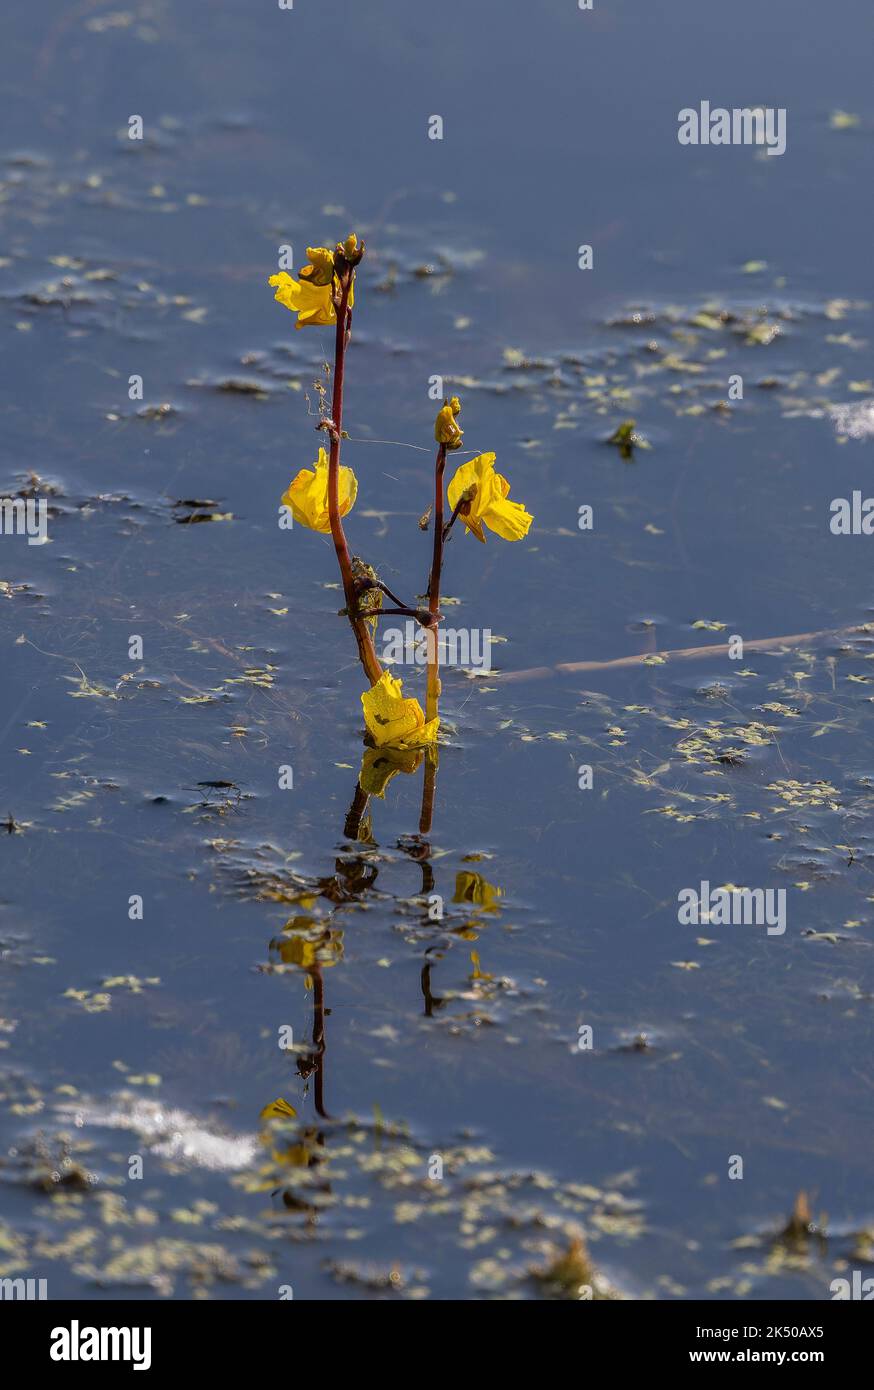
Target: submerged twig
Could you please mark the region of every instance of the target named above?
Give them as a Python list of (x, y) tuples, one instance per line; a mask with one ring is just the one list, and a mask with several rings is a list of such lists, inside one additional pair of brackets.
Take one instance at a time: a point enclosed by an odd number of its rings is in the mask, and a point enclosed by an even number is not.
[[(492, 672), (493, 678), (506, 682), (549, 677), (555, 675), (572, 675), (583, 672), (600, 671), (655, 664), (652, 657), (658, 656), (667, 660), (692, 660), (707, 657), (728, 656), (730, 643), (718, 644), (646, 653), (599, 661), (579, 661), (506, 672)], [(809, 642), (855, 634), (868, 634), (874, 630), (870, 625), (850, 626), (775, 637), (744, 640), (743, 652), (777, 650), (784, 647), (799, 647)]]

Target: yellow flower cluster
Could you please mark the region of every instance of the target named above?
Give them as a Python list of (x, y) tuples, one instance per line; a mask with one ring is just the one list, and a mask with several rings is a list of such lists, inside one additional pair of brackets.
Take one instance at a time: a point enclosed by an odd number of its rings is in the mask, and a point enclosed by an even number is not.
[[(352, 306), (354, 271), (365, 251), (353, 233), (332, 252), (326, 247), (307, 248), (308, 264), (301, 268), (298, 280), (283, 271), (269, 278), (277, 301), (297, 315), (297, 328), (335, 324), (342, 286), (349, 285), (348, 304)], [(448, 503), (470, 532), (485, 543), (484, 527), (509, 542), (526, 537), (533, 519), (522, 504), (509, 501), (510, 483), (495, 468), (495, 455), (487, 452), (459, 465), (447, 488)], [(394, 750), (393, 758), (413, 757), (438, 740), (439, 716), (427, 720), (417, 699), (404, 696), (401, 681), (386, 671), (361, 697), (366, 726), (375, 749)], [(301, 469), (281, 497), (297, 523), (323, 534), (331, 531), (328, 501), (329, 456), (321, 446), (313, 467)], [(463, 434), (457, 420), (461, 407), (457, 397), (450, 398), (439, 411), (435, 424), (435, 439), (450, 452), (462, 446)], [(385, 783), (401, 766), (374, 754), (373, 764), (362, 767), (362, 777), (374, 794), (383, 795)], [(337, 476), (338, 508), (341, 519), (350, 511), (357, 497), (358, 483), (352, 468), (341, 466)]]

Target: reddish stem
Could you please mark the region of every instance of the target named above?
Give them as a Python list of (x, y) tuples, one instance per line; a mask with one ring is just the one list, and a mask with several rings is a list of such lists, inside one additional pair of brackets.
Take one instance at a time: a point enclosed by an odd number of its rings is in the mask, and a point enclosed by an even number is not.
[(335, 359), (333, 382), (331, 443), (329, 457), (328, 484), (328, 508), (331, 531), (342, 579), (347, 611), (357, 641), (359, 658), (371, 684), (377, 684), (382, 673), (366, 620), (359, 615), (358, 597), (352, 571), (352, 563), (339, 509), (339, 476), (345, 366), (345, 354), (351, 332), (351, 313), (348, 302), (354, 272), (349, 268), (342, 276), (339, 302), (336, 306)]
[(428, 835), (432, 829), (438, 760), (437, 750), (430, 747), (426, 750), (423, 780), (423, 791), (419, 827), (419, 834)]
[(443, 482), (446, 459), (446, 444), (439, 444), (435, 465), (435, 495), (433, 520), (434, 534), (432, 564), (428, 588), (429, 611), (433, 620), (427, 636), (429, 654), (427, 680), (426, 719), (430, 720), (437, 716), (440, 690), (439, 667), (439, 609), (444, 540), (444, 493)]

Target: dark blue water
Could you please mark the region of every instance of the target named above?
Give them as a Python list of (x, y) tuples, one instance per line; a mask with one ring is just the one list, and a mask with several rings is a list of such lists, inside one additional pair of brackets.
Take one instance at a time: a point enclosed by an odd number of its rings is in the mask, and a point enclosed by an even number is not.
[[(872, 619), (869, 539), (830, 533), (830, 501), (867, 488), (870, 402), (871, 10), (860, 2), (800, 12), (796, 5), (490, 4), (188, 7), (170, 0), (128, 12), (105, 4), (13, 7), (4, 27), (0, 277), (5, 356), (1, 490), (49, 496), (49, 545), (0, 535), (2, 678), (0, 1053), (3, 1110), (1, 1274), (48, 1277), (51, 1297), (273, 1298), (288, 1284), (297, 1298), (539, 1298), (541, 1271), (579, 1235), (611, 1287), (628, 1297), (826, 1299), (834, 1273), (870, 1262), (872, 914), (870, 637), (854, 629)], [(313, 381), (332, 347), (328, 330), (297, 332), (266, 286), (281, 245), (332, 244), (353, 228), (367, 240), (349, 356), (344, 455), (361, 486), (349, 539), (405, 597), (424, 592), (431, 544), (415, 526), (432, 488), (433, 375), (462, 396), (466, 448), (491, 451), (536, 522), (520, 545), (454, 536), (447, 549), (448, 616), (497, 635), (492, 677), (445, 671), (434, 827), (419, 838), (423, 769), (397, 776), (349, 829), (363, 747), (357, 669), (329, 538), (275, 524), (281, 491), (315, 456)], [(787, 108), (787, 152), (678, 145), (677, 111), (701, 102)], [(786, 890), (787, 930), (677, 923), (677, 893), (702, 881)], [(662, 662), (663, 650), (818, 633), (783, 649)], [(503, 673), (646, 653), (649, 663), (508, 681)], [(779, 1240), (801, 1191), (825, 1237)], [(604, 441), (627, 418), (648, 444), (627, 458)], [(261, 1110), (281, 1096), (298, 1114), (272, 1134)], [(729, 375), (744, 377), (744, 399), (727, 404)], [(444, 920), (428, 919), (429, 893), (443, 896)], [(126, 138), (131, 115), (144, 117), (144, 141)], [(127, 398), (130, 375), (143, 376), (144, 401)], [(576, 268), (580, 245), (593, 246), (593, 270)]]

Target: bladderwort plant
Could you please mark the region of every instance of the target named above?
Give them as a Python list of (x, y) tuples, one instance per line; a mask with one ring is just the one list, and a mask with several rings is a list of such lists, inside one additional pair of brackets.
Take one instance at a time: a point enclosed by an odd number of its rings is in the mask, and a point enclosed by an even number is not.
[[(434, 434), (437, 445), (433, 499), (418, 526), (433, 533), (431, 564), (425, 595), (427, 606), (405, 604), (381, 581), (375, 568), (350, 552), (343, 523), (357, 499), (359, 483), (352, 469), (340, 463), (342, 441), (348, 437), (343, 428), (343, 402), (347, 351), (351, 339), (356, 273), (366, 251), (354, 232), (332, 251), (325, 247), (306, 248), (308, 264), (300, 268), (298, 280), (283, 270), (269, 278), (276, 301), (297, 315), (297, 328), (331, 326), (335, 329), (330, 415), (327, 411), (327, 390), (321, 386), (318, 431), (325, 433), (330, 448), (320, 446), (313, 467), (300, 469), (281, 498), (296, 522), (312, 530), (331, 534), (341, 575), (346, 615), (356, 640), (358, 656), (370, 685), (361, 698), (370, 746), (398, 754), (393, 770), (400, 770), (404, 755), (413, 754), (415, 767), (424, 750), (432, 767), (431, 797), (439, 729), (438, 703), (441, 690), (437, 633), (441, 621), (440, 598), (445, 546), (459, 518), (467, 531), (485, 544), (484, 526), (508, 542), (525, 538), (533, 518), (521, 504), (509, 500), (510, 484), (495, 469), (495, 454), (481, 454), (460, 464), (446, 487), (444, 477), (448, 454), (462, 449), (463, 433), (458, 422), (461, 405), (457, 396), (445, 401), (436, 418)], [(380, 615), (401, 615), (418, 623), (427, 633), (427, 690), (425, 711), (417, 699), (403, 696), (402, 682), (380, 664), (373, 641)], [(382, 794), (378, 782), (367, 789)]]

